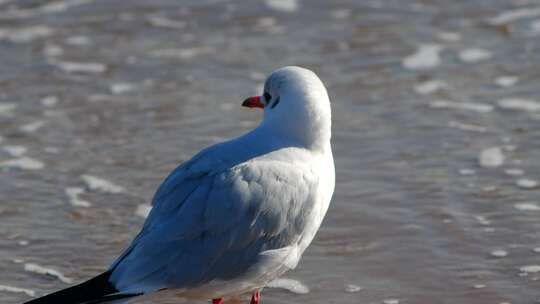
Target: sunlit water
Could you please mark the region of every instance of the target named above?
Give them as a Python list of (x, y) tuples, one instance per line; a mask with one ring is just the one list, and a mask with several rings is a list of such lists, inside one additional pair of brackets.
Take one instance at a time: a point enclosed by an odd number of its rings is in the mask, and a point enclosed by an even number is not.
[[(333, 143), (337, 175), (336, 195), (323, 226), (298, 268), (273, 286), (293, 289), (271, 288), (263, 290), (264, 303), (534, 303), (540, 299), (540, 1), (269, 1), (265, 2), (207, 1), (118, 1), (101, 0), (21, 1), (1, 0), (0, 5), (0, 217), (0, 302), (18, 303), (83, 280), (102, 271), (138, 231), (155, 188), (171, 169), (205, 146), (242, 133), (256, 125), (261, 115), (238, 106), (245, 97), (257, 93), (266, 74), (275, 68), (293, 63), (315, 69), (327, 86), (333, 102)], [(175, 297), (164, 297), (143, 303), (177, 303)]]

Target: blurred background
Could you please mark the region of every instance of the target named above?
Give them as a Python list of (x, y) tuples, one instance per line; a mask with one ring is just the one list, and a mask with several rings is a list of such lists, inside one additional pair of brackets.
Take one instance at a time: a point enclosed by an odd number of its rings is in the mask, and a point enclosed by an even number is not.
[[(18, 303), (83, 280), (103, 271), (139, 230), (156, 187), (169, 171), (205, 146), (234, 137), (256, 126), (261, 114), (239, 107), (243, 98), (260, 92), (266, 74), (283, 65), (302, 65), (315, 71), (327, 86), (333, 105), (333, 144), (337, 175), (336, 193), (323, 226), (298, 268), (263, 292), (264, 303), (476, 303), (537, 303), (540, 297), (540, 0), (509, 0), (441, 1), (431, 0), (339, 1), (275, 0), (257, 1), (27, 0), (0, 0), (0, 273), (0, 298), (2, 303)], [(133, 302), (138, 303), (180, 303), (173, 296)]]

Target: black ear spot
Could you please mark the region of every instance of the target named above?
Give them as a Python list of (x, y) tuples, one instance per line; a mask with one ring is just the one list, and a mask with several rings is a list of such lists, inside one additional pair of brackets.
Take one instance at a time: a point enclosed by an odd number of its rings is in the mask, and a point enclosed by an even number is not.
[(264, 97), (266, 102), (270, 102), (271, 98), (272, 98), (270, 94), (268, 92), (264, 92), (263, 97)]
[(273, 104), (271, 105), (271, 109), (275, 108), (279, 103), (280, 101), (280, 97), (277, 97)]

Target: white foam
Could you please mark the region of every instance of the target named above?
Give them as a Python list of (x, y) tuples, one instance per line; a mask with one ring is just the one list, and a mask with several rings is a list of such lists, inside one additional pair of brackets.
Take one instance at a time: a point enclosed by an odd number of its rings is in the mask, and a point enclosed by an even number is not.
[(463, 123), (455, 121), (450, 121), (449, 124), (450, 127), (456, 128), (461, 130), (468, 131), (483, 133), (487, 132), (487, 128), (482, 126), (470, 124)]
[(539, 182), (535, 180), (524, 178), (516, 180), (516, 184), (517, 186), (524, 189), (533, 189), (539, 187)]
[(36, 170), (43, 169), (44, 167), (44, 163), (40, 161), (33, 158), (27, 157), (19, 157), (21, 158), (17, 158), (4, 161), (0, 162), (0, 167), (4, 167), (21, 169), (26, 170)]
[(104, 179), (95, 176), (89, 175), (82, 175), (81, 177), (83, 180), (87, 185), (89, 189), (94, 190), (110, 193), (120, 193), (125, 192), (125, 189), (122, 187)]
[(475, 218), (478, 222), (479, 224), (484, 225), (486, 226), (491, 224), (491, 220), (490, 222), (485, 216), (482, 216), (478, 215), (480, 216), (475, 216)]
[(505, 157), (502, 151), (499, 147), (492, 147), (481, 151), (478, 158), (479, 164), (480, 166), (486, 168), (495, 168), (500, 166), (504, 163)]
[(274, 10), (284, 12), (294, 12), (298, 10), (299, 8), (299, 1), (297, 0), (266, 0), (263, 2), (267, 5), (266, 6)]
[(162, 49), (151, 51), (150, 54), (151, 56), (159, 58), (164, 58), (179, 59), (186, 60), (195, 58), (197, 56), (212, 53), (214, 49), (207, 47), (195, 47), (197, 48), (174, 49)]
[(417, 51), (413, 54), (403, 58), (402, 63), (403, 67), (407, 69), (414, 70), (419, 70), (430, 69), (440, 65), (441, 60), (440, 57), (440, 53), (443, 49), (443, 46), (436, 44), (423, 44), (419, 45)]
[(443, 88), (447, 87), (446, 83), (436, 80), (430, 80), (432, 81), (427, 81), (419, 84), (414, 87), (414, 89), (418, 94), (425, 95), (433, 93)]
[(112, 83), (110, 87), (111, 93), (117, 95), (123, 94), (134, 90), (135, 89), (135, 85), (130, 83)]
[(540, 247), (535, 247), (537, 248), (533, 248), (533, 252), (538, 253), (540, 253)]
[[(257, 22), (257, 26), (261, 27), (262, 28), (272, 28), (276, 26), (277, 22), (275, 19), (276, 18), (268, 17), (261, 17), (263, 18), (258, 18)], [(256, 73), (258, 72), (253, 72)], [(264, 78), (263, 79), (264, 81)]]
[(65, 189), (65, 192), (69, 199), (70, 204), (77, 207), (90, 207), (91, 203), (85, 200), (81, 199), (80, 198), (79, 196), (85, 192), (83, 188), (75, 187), (70, 187)]
[(256, 85), (253, 90), (254, 93), (252, 94), (260, 94), (260, 92), (262, 92), (264, 88), (264, 84), (263, 83), (260, 83), (256, 84)]
[(17, 106), (16, 104), (12, 103), (0, 103), (0, 114), (9, 115), (13, 114), (11, 113)]
[(511, 87), (515, 85), (519, 82), (519, 77), (515, 76), (502, 76), (495, 78), (494, 83), (499, 86), (504, 88)]
[(21, 240), (17, 243), (21, 246), (25, 246), (29, 245), (29, 241), (25, 240)]
[(4, 146), (2, 149), (12, 156), (15, 157), (20, 157), (26, 153), (27, 152), (27, 148), (23, 146), (15, 145), (7, 145), (9, 146)]
[(459, 33), (451, 32), (441, 32), (436, 35), (440, 38), (440, 39), (449, 42), (455, 42), (461, 40), (461, 36)]
[(397, 299), (386, 299), (382, 301), (384, 304), (398, 304), (401, 302)]
[(521, 98), (505, 98), (507, 99), (502, 99), (498, 101), (498, 106), (504, 109), (517, 110), (532, 112), (536, 111), (540, 111), (540, 102), (534, 100)]
[(60, 46), (52, 44), (47, 44), (43, 50), (43, 54), (47, 57), (57, 57), (63, 55), (64, 51), (63, 50)]
[(540, 206), (536, 205), (538, 204), (530, 203), (519, 203), (514, 205), (515, 209), (517, 209), (523, 211), (540, 211)]
[(72, 36), (67, 38), (66, 37), (65, 43), (66, 41), (66, 44), (74, 46), (87, 46), (92, 44), (92, 40), (89, 37), (85, 36)]
[(498, 249), (500, 250), (495, 250), (490, 253), (491, 256), (499, 258), (506, 257), (508, 254), (508, 252), (504, 250)]
[(524, 174), (525, 173), (523, 169), (513, 168), (509, 168), (505, 170), (505, 174), (512, 176), (520, 176)]
[[(277, 34), (285, 32), (285, 28), (283, 26), (279, 26), (278, 23), (275, 18), (269, 17), (262, 17), (257, 19), (257, 27), (263, 29), (267, 32), (273, 34)], [(264, 76), (263, 81), (265, 78)]]
[(161, 16), (151, 16), (147, 18), (147, 20), (152, 26), (157, 27), (176, 29), (181, 29), (185, 28), (186, 24), (186, 23), (182, 21), (174, 20)]
[(249, 73), (249, 77), (251, 80), (260, 81), (264, 81), (266, 76), (265, 75), (265, 74), (258, 72), (253, 71)]
[(0, 40), (5, 39), (3, 40), (8, 40), (14, 43), (23, 43), (30, 42), (36, 39), (43, 38), (47, 37), (53, 34), (53, 30), (46, 26), (32, 26), (28, 27), (8, 29), (4, 28), (0, 28)]
[(51, 63), (55, 65), (62, 70), (68, 73), (102, 73), (106, 71), (108, 67), (104, 64), (95, 62), (78, 62), (56, 61), (51, 61)]
[(347, 284), (345, 288), (345, 292), (350, 293), (355, 293), (361, 291), (363, 288), (360, 286), (352, 284)]
[(236, 109), (237, 109), (237, 104), (232, 103), (228, 103), (222, 102), (224, 103), (220, 103), (219, 108), (221, 110), (226, 111), (230, 111)]
[(452, 109), (465, 110), (483, 113), (487, 113), (493, 111), (493, 106), (486, 104), (481, 103), (463, 102), (457, 102), (446, 100), (437, 100), (430, 102), (429, 106), (433, 108), (439, 108)]
[(22, 126), (18, 128), (23, 132), (30, 133), (31, 133), (35, 132), (41, 128), (45, 125), (45, 121), (38, 120), (38, 121), (33, 122)]
[(55, 106), (58, 102), (59, 100), (57, 96), (47, 96), (42, 99), (41, 100), (41, 104), (45, 107), (50, 107)]
[(349, 9), (335, 9), (330, 12), (330, 14), (333, 18), (338, 19), (345, 19), (351, 16), (351, 10)]
[(40, 7), (39, 8), (40, 11), (44, 13), (56, 13), (63, 12), (67, 10), (72, 7), (78, 6), (90, 3), (96, 0), (65, 0), (63, 1), (59, 1), (47, 4)]
[(473, 175), (477, 172), (476, 171), (471, 169), (460, 169), (459, 172), (460, 175), (468, 176)]
[(538, 8), (534, 8), (518, 9), (506, 11), (501, 13), (495, 17), (489, 19), (488, 22), (493, 25), (501, 25), (509, 23), (519, 19), (540, 16), (540, 7)]
[(526, 273), (536, 273), (540, 272), (540, 265), (528, 265), (520, 267), (520, 271)]
[(290, 292), (297, 294), (305, 294), (309, 293), (309, 289), (307, 286), (300, 282), (300, 281), (288, 278), (279, 278), (270, 282), (267, 286), (267, 287), (272, 288), (277, 288), (284, 289)]
[(482, 289), (486, 287), (486, 285), (484, 284), (476, 284), (472, 286), (474, 289)]
[(532, 21), (530, 25), (531, 31), (534, 33), (540, 33), (540, 20), (534, 20), (536, 21)]
[(30, 272), (45, 275), (54, 277), (67, 284), (69, 284), (74, 283), (72, 279), (65, 276), (63, 274), (56, 270), (51, 268), (44, 267), (34, 263), (26, 263), (24, 266), (24, 270)]
[(139, 205), (138, 205), (135, 211), (135, 214), (143, 218), (147, 218), (152, 209), (152, 206), (148, 204), (141, 204)]
[(487, 185), (489, 186), (485, 186), (480, 189), (484, 192), (493, 192), (497, 190), (497, 187), (493, 185)]
[(35, 295), (35, 291), (28, 289), (11, 286), (5, 285), (0, 285), (0, 291), (16, 293), (23, 293), (30, 297), (34, 297)]
[(512, 152), (516, 150), (518, 148), (514, 145), (504, 145), (503, 148), (505, 151)]
[(471, 48), (469, 49), (461, 50), (458, 56), (461, 61), (469, 63), (482, 61), (490, 59), (492, 57), (492, 53), (489, 51), (484, 49), (476, 48)]

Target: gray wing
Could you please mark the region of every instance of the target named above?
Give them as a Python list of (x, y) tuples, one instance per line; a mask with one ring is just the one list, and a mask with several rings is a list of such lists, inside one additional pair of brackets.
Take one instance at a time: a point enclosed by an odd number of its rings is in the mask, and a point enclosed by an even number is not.
[(261, 254), (270, 250), (286, 247), (298, 241), (305, 225), (306, 213), (311, 211), (313, 202), (312, 193), (317, 181), (309, 168), (294, 166), (282, 161), (252, 160), (230, 168), (216, 170), (216, 166), (195, 166), (188, 163), (175, 170), (165, 181), (156, 194), (153, 208), (142, 230), (127, 250), (111, 267), (113, 271), (111, 280), (120, 291), (150, 291), (173, 287), (178, 288), (196, 286), (215, 279), (232, 279), (244, 273), (261, 259)]

